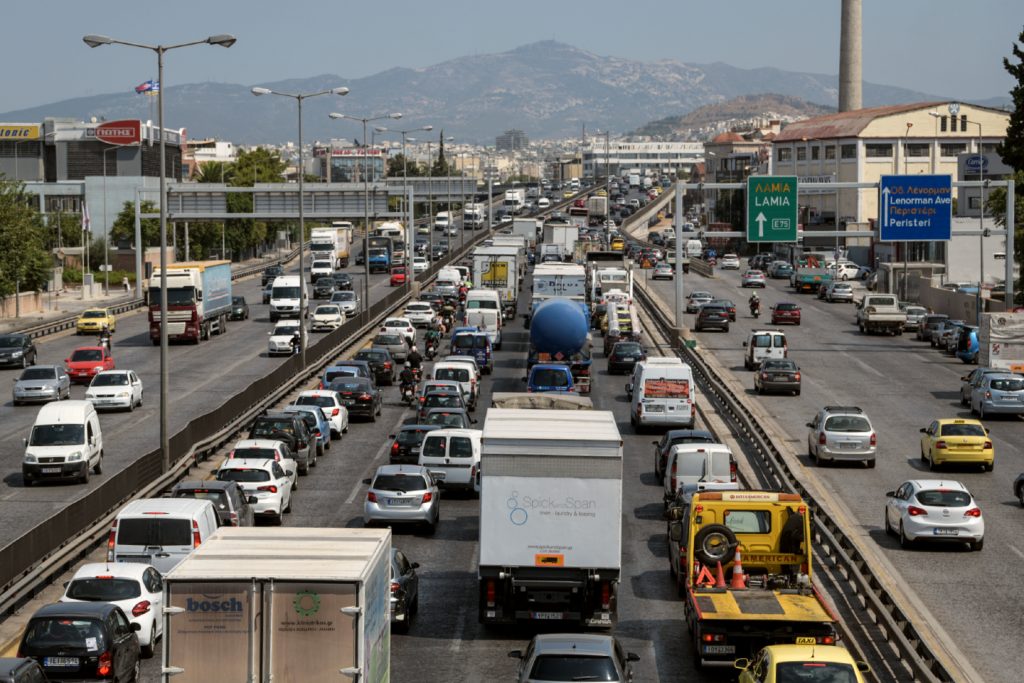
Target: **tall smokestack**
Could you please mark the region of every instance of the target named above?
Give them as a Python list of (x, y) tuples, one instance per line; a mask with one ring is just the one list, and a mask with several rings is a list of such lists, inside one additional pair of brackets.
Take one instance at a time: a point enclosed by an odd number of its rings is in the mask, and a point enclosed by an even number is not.
[(842, 0), (841, 21), (839, 88), (839, 112), (861, 109), (862, 105), (862, 0)]

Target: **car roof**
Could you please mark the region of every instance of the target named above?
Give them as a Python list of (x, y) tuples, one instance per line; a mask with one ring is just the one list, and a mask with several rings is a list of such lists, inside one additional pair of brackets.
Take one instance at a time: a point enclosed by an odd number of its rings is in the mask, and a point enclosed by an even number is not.
[(583, 634), (541, 634), (534, 637), (533, 642), (534, 655), (559, 654), (572, 654), (578, 656), (614, 656), (614, 639), (611, 635), (581, 633)]
[(962, 482), (956, 480), (930, 479), (908, 480), (916, 490), (931, 489), (946, 489), (962, 491), (968, 493), (970, 492)]
[(238, 487), (238, 483), (233, 481), (222, 481), (213, 479), (207, 480), (187, 480), (179, 482), (172, 488), (172, 492), (179, 490), (207, 489), (216, 490), (221, 490)]
[(260, 438), (262, 439), (241, 439), (234, 444), (234, 448), (270, 448), (277, 449), (283, 442), (279, 440)]
[(336, 399), (338, 398), (338, 392), (328, 389), (314, 389), (312, 390), (305, 390), (299, 393), (299, 397), (306, 397), (310, 396), (317, 397), (323, 396), (332, 397)]
[(127, 369), (112, 369), (110, 370), (105, 370), (100, 372), (95, 376), (104, 375), (116, 375), (120, 374), (125, 375), (130, 371)]
[(270, 470), (272, 466), (276, 461), (272, 459), (243, 459), (232, 459), (224, 460), (220, 466), (220, 469), (257, 469)]
[(76, 570), (73, 578), (104, 576), (112, 576), (116, 578), (131, 578), (140, 579), (151, 566), (147, 563), (133, 562), (99, 562), (84, 564)]
[(375, 473), (375, 477), (384, 474), (388, 475), (397, 474), (419, 474), (424, 475), (429, 474), (427, 468), (419, 465), (403, 464), (391, 464), (387, 465), (382, 465), (378, 467)]
[(465, 428), (444, 428), (431, 431), (431, 436), (463, 436), (473, 438), (479, 440), (482, 436), (482, 430)]
[(810, 645), (780, 644), (768, 646), (764, 649), (769, 652), (773, 662), (790, 662), (812, 660), (824, 662), (832, 662), (848, 664), (856, 668), (854, 660), (850, 653), (845, 647), (833, 645)]
[(943, 418), (936, 421), (940, 424), (938, 425), (961, 424), (970, 424), (984, 427), (983, 423), (978, 419), (966, 418)]
[(76, 617), (105, 618), (112, 610), (119, 610), (118, 606), (105, 602), (67, 602), (63, 603), (54, 603), (43, 606), (34, 613), (32, 618), (49, 617), (59, 617), (63, 616)]
[(440, 429), (440, 425), (416, 424), (405, 424), (400, 427), (398, 431), (434, 431)]

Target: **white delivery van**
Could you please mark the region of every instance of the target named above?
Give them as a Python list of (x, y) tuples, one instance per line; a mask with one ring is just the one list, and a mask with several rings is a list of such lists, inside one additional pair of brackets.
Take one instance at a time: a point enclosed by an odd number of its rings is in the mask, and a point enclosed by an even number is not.
[(786, 358), (788, 354), (788, 347), (785, 333), (777, 330), (754, 330), (749, 333), (748, 339), (742, 343), (745, 349), (744, 363), (746, 370), (756, 370), (760, 365), (762, 360), (769, 358), (776, 359)]
[(462, 280), (461, 273), (453, 268), (447, 267), (439, 270), (434, 283), (434, 291), (446, 297), (454, 297), (458, 295), (460, 285)]
[(133, 562), (150, 564), (164, 575), (211, 536), (218, 527), (218, 517), (212, 502), (205, 499), (183, 498), (152, 498), (132, 501), (122, 508), (111, 526), (107, 547), (107, 562)]
[(427, 432), (420, 450), (418, 464), (439, 475), (435, 475), (444, 489), (456, 488), (475, 491), (479, 496), (479, 478), (482, 430), (464, 429), (441, 429)]
[(702, 491), (739, 490), (739, 485), (735, 459), (730, 449), (722, 444), (696, 443), (686, 443), (672, 446), (666, 460), (663, 497), (666, 505), (675, 498), (678, 492), (682, 490), (690, 497), (695, 493)]
[(22, 467), (24, 485), (29, 486), (39, 480), (60, 480), (73, 479), (84, 483), (88, 482), (90, 471), (98, 475), (102, 472), (103, 440), (96, 409), (90, 401), (70, 400), (45, 404), (40, 408), (29, 436), (24, 441), (25, 448)]
[(695, 406), (696, 390), (690, 366), (677, 359), (658, 359), (653, 364), (650, 360), (637, 363), (627, 391), (631, 393), (631, 407), (630, 414), (631, 424), (639, 430), (646, 426), (693, 428), (695, 420)]
[(703, 251), (703, 247), (700, 240), (692, 239), (686, 242), (684, 246), (685, 248), (685, 255), (690, 259), (701, 258)]
[(487, 334), (490, 339), (492, 347), (496, 350), (500, 350), (501, 346), (502, 311), (499, 291), (489, 289), (472, 289), (467, 292), (465, 308), (465, 324), (475, 326)]
[(477, 369), (474, 363), (461, 361), (440, 361), (434, 363), (430, 380), (441, 380), (454, 381), (459, 383), (468, 408), (474, 410), (477, 402)]
[[(306, 289), (306, 285), (298, 275), (277, 276), (272, 283), (270, 302), (270, 321), (275, 322), (281, 318), (303, 318), (305, 311), (300, 311), (300, 301), (301, 293)], [(308, 307), (308, 296), (304, 296), (305, 300)]]

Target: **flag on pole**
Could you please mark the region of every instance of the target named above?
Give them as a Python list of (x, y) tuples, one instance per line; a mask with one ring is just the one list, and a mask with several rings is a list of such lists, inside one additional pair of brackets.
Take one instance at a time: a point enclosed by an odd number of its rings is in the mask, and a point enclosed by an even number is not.
[(159, 81), (155, 81), (150, 79), (135, 87), (135, 92), (138, 94), (154, 95), (158, 93), (160, 88)]
[(83, 201), (82, 208), (82, 214), (81, 225), (83, 232), (90, 231), (91, 229), (91, 220), (89, 210), (86, 202)]

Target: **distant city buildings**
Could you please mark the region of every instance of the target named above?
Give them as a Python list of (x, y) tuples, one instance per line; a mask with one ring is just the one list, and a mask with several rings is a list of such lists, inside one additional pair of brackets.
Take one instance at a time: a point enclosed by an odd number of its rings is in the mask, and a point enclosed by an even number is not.
[(529, 143), (528, 137), (522, 130), (514, 129), (510, 129), (497, 136), (495, 146), (497, 151), (517, 151), (524, 150), (528, 147)]

